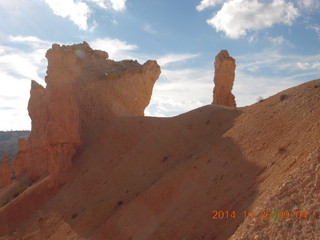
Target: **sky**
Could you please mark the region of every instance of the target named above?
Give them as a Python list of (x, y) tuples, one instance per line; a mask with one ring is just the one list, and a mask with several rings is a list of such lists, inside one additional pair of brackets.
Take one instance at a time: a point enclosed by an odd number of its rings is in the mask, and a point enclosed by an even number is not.
[(53, 43), (64, 44), (73, 44), (85, 41), (94, 49), (107, 50), (110, 59), (118, 60), (127, 59), (137, 60), (142, 64), (149, 59), (157, 60), (161, 68), (161, 74), (154, 87), (151, 101), (144, 114), (148, 116), (171, 117), (211, 103), (212, 99), (214, 68), (214, 57), (225, 48), (236, 61), (236, 75), (233, 91), (238, 106), (246, 106), (255, 103), (259, 97), (266, 98), (279, 92), (307, 81), (320, 78), (320, 0), (138, 0), (0, 0), (0, 130), (30, 130), (31, 122), (28, 115), (27, 106), (30, 93), (31, 80), (35, 80), (45, 87), (47, 61), (44, 55)]

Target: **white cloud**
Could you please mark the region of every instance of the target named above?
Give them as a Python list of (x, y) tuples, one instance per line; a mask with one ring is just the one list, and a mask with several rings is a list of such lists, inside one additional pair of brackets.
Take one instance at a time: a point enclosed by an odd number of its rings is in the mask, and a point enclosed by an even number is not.
[(257, 102), (257, 98), (261, 96), (261, 97), (266, 98), (275, 94), (290, 87), (297, 85), (297, 82), (290, 78), (283, 78), (279, 79), (279, 77), (275, 76), (274, 77), (268, 76), (264, 76), (254, 75), (248, 74), (240, 70), (236, 70), (236, 78), (234, 83), (233, 92), (234, 96), (235, 94), (237, 106), (247, 106), (253, 104)]
[(153, 35), (157, 35), (158, 34), (158, 30), (157, 32), (150, 24), (145, 24), (144, 23), (143, 28), (144, 31)]
[(125, 9), (126, 7), (126, 0), (110, 0), (111, 4), (112, 4), (112, 8), (117, 11), (121, 11)]
[(305, 81), (308, 81), (317, 78), (320, 74), (320, 54), (310, 55), (303, 55), (283, 54), (278, 50), (273, 50), (269, 49), (257, 53), (238, 56), (235, 56), (237, 67), (233, 92), (236, 97), (237, 106), (243, 106), (255, 103), (257, 98), (261, 96), (264, 98), (274, 95), (278, 92), (297, 85)]
[(39, 76), (37, 72), (37, 67), (30, 61), (34, 60), (27, 55), (29, 54), (25, 52), (21, 52), (17, 51), (18, 52), (13, 52), (5, 54), (1, 56), (0, 57), (0, 64), (1, 66), (5, 71), (20, 77), (28, 77), (31, 79), (39, 79)]
[(281, 73), (281, 75), (285, 74), (289, 74), (293, 76), (294, 73), (298, 73), (302, 70), (312, 70), (310, 69), (318, 70), (318, 75), (320, 74), (319, 64), (320, 54), (308, 55), (281, 54), (279, 50), (274, 50), (268, 49), (254, 54), (250, 54), (239, 56), (235, 56), (237, 63), (237, 69), (243, 71), (252, 71), (257, 72), (264, 69), (270, 74), (275, 74), (277, 75)]
[(320, 4), (319, 0), (298, 0), (298, 6), (302, 9), (306, 10), (310, 12), (319, 10), (320, 6)]
[(283, 44), (285, 40), (284, 40), (283, 36), (280, 36), (276, 37), (269, 37), (268, 39), (272, 44), (276, 46), (281, 45)]
[[(43, 77), (45, 73), (47, 62), (45, 58), (45, 54), (51, 43), (32, 36), (7, 36), (5, 45), (0, 46), (0, 86), (0, 115), (4, 116), (1, 121), (0, 128), (2, 130), (19, 129), (30, 129), (31, 122), (28, 116), (27, 107), (29, 97), (30, 83), (32, 79), (37, 81), (44, 85)], [(12, 47), (17, 44), (23, 45), (23, 48)]]
[(146, 109), (145, 114), (149, 116), (174, 116), (191, 110), (212, 103), (213, 79), (213, 70), (201, 69), (194, 69), (180, 69), (174, 70), (162, 69), (162, 72), (154, 87), (152, 97), (149, 105)]
[(320, 61), (315, 61), (311, 62), (297, 62), (297, 64), (296, 64), (299, 69), (304, 70), (320, 70)]
[(314, 3), (314, 1), (312, 0), (298, 0), (298, 3), (300, 7), (306, 8), (310, 8)]
[(183, 61), (188, 60), (192, 58), (198, 57), (201, 54), (192, 54), (186, 53), (184, 54), (169, 54), (162, 56), (157, 59), (158, 64), (162, 67), (171, 63)]
[(31, 47), (31, 50), (21, 50), (17, 48), (5, 46), (1, 46), (2, 50), (3, 50), (0, 55), (0, 59), (1, 71), (16, 77), (19, 78), (33, 79), (34, 80), (41, 81), (41, 71), (45, 70), (46, 64), (45, 54), (47, 50), (51, 46), (51, 42), (44, 41), (32, 36), (22, 37), (24, 36), (9, 36), (7, 40), (11, 43), (19, 43)]
[(1, 8), (5, 8), (8, 11), (12, 12), (16, 12), (21, 10), (21, 7), (23, 10), (26, 6), (27, 1), (19, 0), (9, 0), (11, 1), (0, 0), (0, 4)]
[(96, 20), (93, 20), (92, 25), (88, 30), (91, 32), (93, 32), (99, 25)]
[(255, 44), (258, 40), (258, 36), (257, 32), (255, 32), (249, 36), (248, 37), (247, 39), (250, 45)]
[(248, 31), (253, 30), (259, 30), (265, 28), (271, 27), (272, 25), (281, 23), (291, 25), (295, 19), (299, 16), (298, 9), (291, 3), (284, 0), (274, 0), (270, 3), (261, 2), (257, 0), (232, 0), (223, 4), (222, 8), (210, 19), (206, 22), (218, 31), (222, 31), (230, 38), (236, 39), (247, 34)]
[(257, 102), (258, 97), (266, 98), (274, 95), (279, 92), (298, 85), (310, 80), (317, 79), (313, 77), (318, 75), (320, 71), (308, 71), (301, 73), (297, 73), (293, 75), (280, 77), (278, 76), (271, 76), (253, 75), (245, 73), (242, 71), (236, 71), (236, 78), (233, 90), (233, 93), (236, 97), (237, 106), (247, 106), (253, 104)]
[(99, 7), (107, 9), (111, 7), (110, 4), (110, 2), (109, 1), (101, 0), (87, 0), (88, 2), (92, 2), (97, 4)]
[(21, 43), (27, 45), (29, 45), (34, 48), (49, 48), (52, 43), (44, 40), (39, 39), (38, 37), (32, 36), (23, 36), (17, 35), (19, 36), (10, 36), (8, 37), (8, 41), (12, 43)]
[(315, 24), (307, 27), (309, 28), (307, 29), (311, 29), (314, 30), (320, 40), (320, 24)]
[(31, 82), (30, 80), (22, 78), (18, 79), (9, 74), (5, 73), (4, 71), (0, 71), (0, 82), (1, 86), (0, 91), (0, 109), (1, 121), (0, 130), (9, 130), (13, 129), (28, 130), (31, 126), (31, 122), (28, 116), (27, 107)]
[(81, 29), (83, 30), (87, 30), (88, 26), (87, 22), (89, 17), (91, 13), (91, 11), (89, 7), (86, 3), (80, 1), (68, 0), (44, 0), (49, 6), (53, 11), (55, 15), (62, 16), (60, 17), (68, 18)]
[(199, 5), (196, 6), (196, 8), (198, 11), (202, 11), (207, 8), (216, 6), (218, 4), (225, 2), (225, 0), (202, 0)]
[(128, 0), (87, 0), (87, 1), (96, 3), (99, 7), (107, 9), (112, 9), (116, 11), (122, 11), (126, 9), (126, 1)]
[(171, 98), (167, 99), (166, 100), (166, 101), (159, 102), (158, 104), (151, 103), (145, 110), (145, 116), (167, 117), (170, 117), (178, 115), (206, 105), (208, 105), (208, 103), (204, 103), (199, 101), (200, 100), (193, 99), (180, 102), (175, 102), (175, 100)]
[(129, 52), (138, 48), (137, 47), (136, 45), (127, 43), (118, 39), (112, 39), (107, 37), (105, 38), (98, 38), (88, 43), (93, 49), (97, 49), (102, 50), (108, 52), (109, 56), (110, 59), (121, 60), (125, 59), (132, 58), (132, 57)]
[(89, 28), (88, 21), (92, 13), (92, 10), (88, 4), (93, 3), (97, 4), (100, 8), (107, 9), (112, 9), (116, 11), (122, 11), (126, 9), (126, 0), (42, 0), (47, 3), (52, 10), (55, 15), (60, 16), (64, 18), (68, 18), (82, 30), (86, 30), (93, 31), (97, 25), (96, 21), (93, 21), (93, 26)]

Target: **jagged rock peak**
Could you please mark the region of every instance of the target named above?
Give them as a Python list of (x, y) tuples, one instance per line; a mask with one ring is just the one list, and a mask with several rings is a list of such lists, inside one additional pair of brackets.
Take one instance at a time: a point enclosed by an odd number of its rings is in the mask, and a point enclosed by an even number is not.
[(45, 88), (34, 80), (31, 80), (31, 89), (35, 89), (40, 88), (38, 89), (43, 89)]
[(232, 91), (235, 75), (235, 67), (236, 69), (235, 59), (230, 56), (227, 50), (221, 50), (217, 56), (216, 54), (214, 66), (215, 68), (214, 83), (215, 85), (213, 93), (213, 104), (216, 104), (233, 107), (237, 107), (236, 106), (235, 98), (231, 91)]

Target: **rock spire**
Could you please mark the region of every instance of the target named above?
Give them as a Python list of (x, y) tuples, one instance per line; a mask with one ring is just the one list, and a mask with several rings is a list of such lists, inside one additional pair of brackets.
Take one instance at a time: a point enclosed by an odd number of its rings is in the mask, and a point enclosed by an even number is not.
[(235, 98), (231, 91), (232, 91), (235, 75), (235, 67), (236, 69), (235, 59), (230, 56), (227, 50), (221, 50), (215, 58), (214, 68), (215, 68), (214, 82), (215, 86), (213, 92), (213, 100), (212, 104), (216, 104), (225, 106), (236, 107)]

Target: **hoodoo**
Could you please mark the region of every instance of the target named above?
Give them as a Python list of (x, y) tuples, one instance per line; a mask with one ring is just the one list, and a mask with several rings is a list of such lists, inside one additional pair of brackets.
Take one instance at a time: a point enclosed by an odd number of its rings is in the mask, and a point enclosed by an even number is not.
[(68, 46), (62, 46), (55, 44), (47, 51), (48, 66), (47, 75), (45, 80), (47, 84), (46, 88), (32, 80), (28, 109), (32, 124), (32, 131), (26, 143), (21, 146), (14, 162), (17, 177), (27, 174), (33, 181), (48, 173), (56, 180), (63, 181), (65, 172), (70, 168), (73, 156), (82, 142), (81, 136), (86, 123), (98, 120), (107, 120), (117, 116), (143, 116), (145, 107), (149, 104), (154, 84), (160, 74), (160, 68), (156, 62), (151, 60), (142, 65), (135, 61), (129, 60), (117, 61), (109, 60), (106, 52), (91, 49), (85, 41), (84, 43)]
[(215, 69), (214, 82), (215, 86), (213, 92), (213, 104), (223, 105), (224, 106), (236, 107), (235, 98), (231, 91), (232, 91), (235, 75), (235, 67), (236, 69), (235, 59), (230, 56), (227, 50), (223, 50), (215, 57), (215, 61), (214, 65)]
[(9, 184), (11, 180), (12, 174), (12, 167), (8, 156), (6, 155), (4, 155), (2, 159), (2, 163), (0, 167), (0, 187), (3, 186), (5, 186)]

